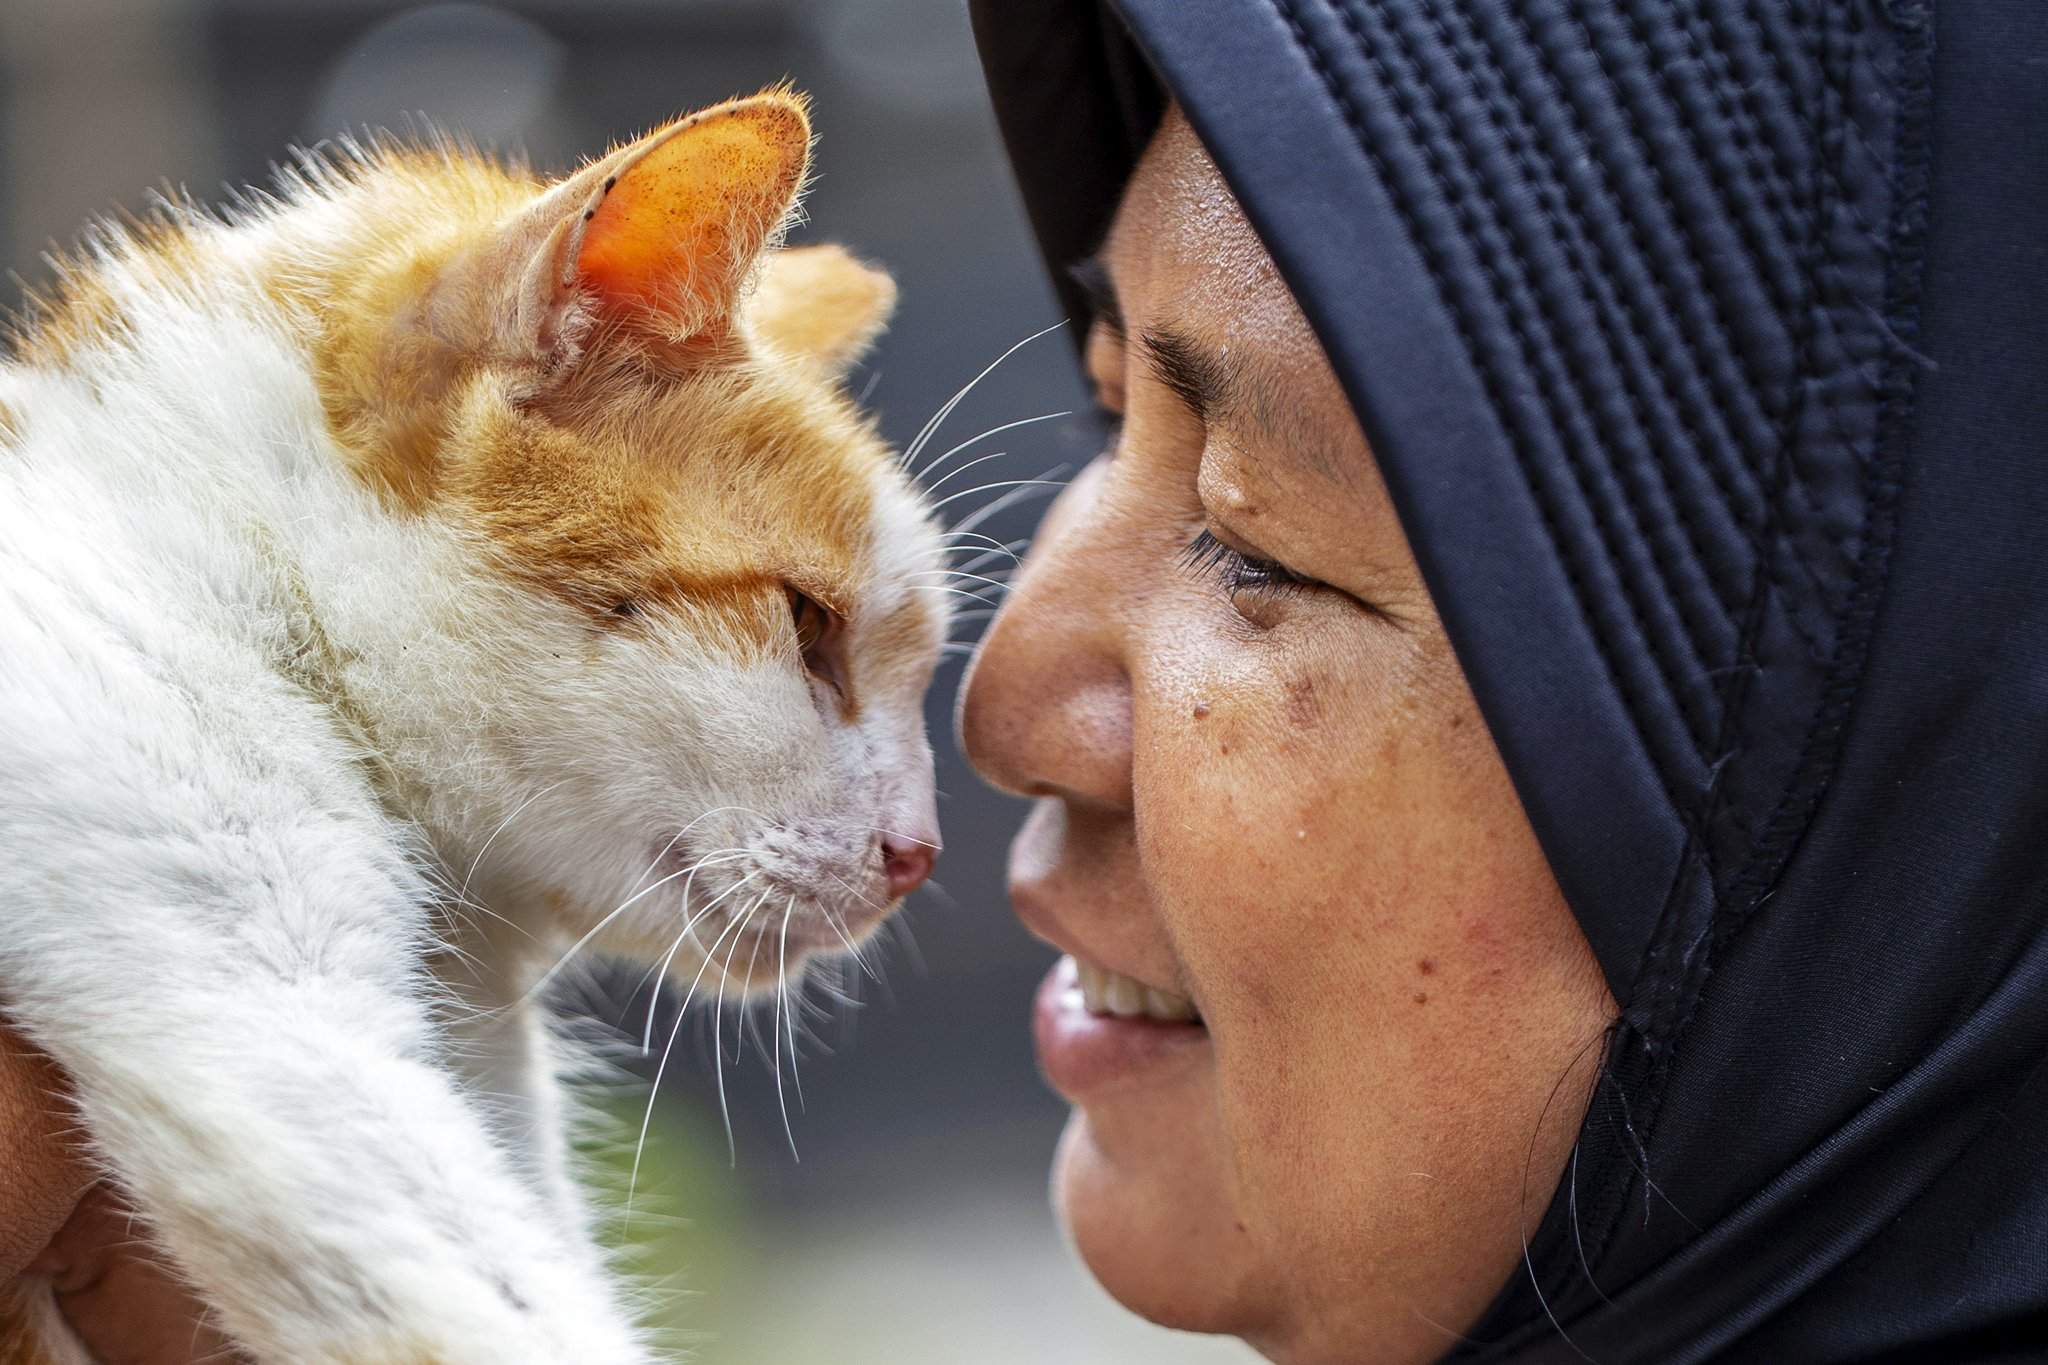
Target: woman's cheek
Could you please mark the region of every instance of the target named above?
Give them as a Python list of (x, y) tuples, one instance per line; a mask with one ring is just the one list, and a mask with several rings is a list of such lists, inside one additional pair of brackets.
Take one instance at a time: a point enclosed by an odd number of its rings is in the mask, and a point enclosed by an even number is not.
[(1371, 831), (1382, 822), (1388, 792), (1400, 787), (1401, 746), (1325, 667), (1272, 664), (1236, 642), (1217, 642), (1218, 667), (1177, 678), (1154, 699), (1152, 733), (1136, 746), (1138, 838), (1176, 949), (1210, 1015), (1278, 1007), (1287, 996), (1343, 976), (1351, 993), (1368, 932), (1388, 929), (1399, 908), (1371, 866), (1388, 841)]

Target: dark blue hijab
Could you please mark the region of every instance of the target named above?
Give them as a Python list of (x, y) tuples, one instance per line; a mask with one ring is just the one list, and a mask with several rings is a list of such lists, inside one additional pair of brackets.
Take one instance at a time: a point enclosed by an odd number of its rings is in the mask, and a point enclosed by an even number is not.
[(1965, 1362), (2048, 1360), (2048, 388), (2048, 2), (2024, 0), (1118, 0), (974, 0), (979, 45), (1028, 210), (1055, 268), (1091, 254), (1168, 94), (1186, 110), (1313, 323), (1363, 423), (1465, 670), (1557, 876), (1622, 1008), (1575, 1157), (1519, 1273), (1450, 1359), (1519, 1362)]

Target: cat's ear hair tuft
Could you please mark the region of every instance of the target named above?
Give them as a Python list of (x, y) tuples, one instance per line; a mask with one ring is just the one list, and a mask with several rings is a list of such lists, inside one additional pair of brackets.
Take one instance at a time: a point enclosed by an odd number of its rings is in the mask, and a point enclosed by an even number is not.
[(894, 309), (897, 293), (893, 279), (883, 270), (861, 262), (835, 243), (783, 249), (769, 256), (745, 312), (756, 333), (786, 355), (811, 362), (835, 377), (843, 376), (866, 351), (886, 325)]

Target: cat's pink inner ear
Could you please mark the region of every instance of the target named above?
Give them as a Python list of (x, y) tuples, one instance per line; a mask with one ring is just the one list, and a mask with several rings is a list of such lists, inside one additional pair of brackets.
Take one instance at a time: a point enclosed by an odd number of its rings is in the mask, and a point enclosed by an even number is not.
[(778, 90), (704, 110), (651, 134), (592, 169), (606, 172), (584, 203), (580, 228), (572, 237), (575, 283), (607, 321), (644, 326), (672, 341), (716, 331), (730, 318), (755, 262), (776, 237), (797, 199), (808, 164), (810, 128), (801, 96)]

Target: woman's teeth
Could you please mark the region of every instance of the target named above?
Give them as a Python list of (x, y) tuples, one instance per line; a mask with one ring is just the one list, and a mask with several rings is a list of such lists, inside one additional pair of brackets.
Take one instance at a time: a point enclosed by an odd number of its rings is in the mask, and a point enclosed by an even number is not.
[(1198, 1023), (1201, 1019), (1191, 1000), (1186, 997), (1150, 986), (1131, 978), (1076, 958), (1075, 962), (1085, 1007), (1093, 1015), (1131, 1018), (1142, 1017), (1168, 1023)]

